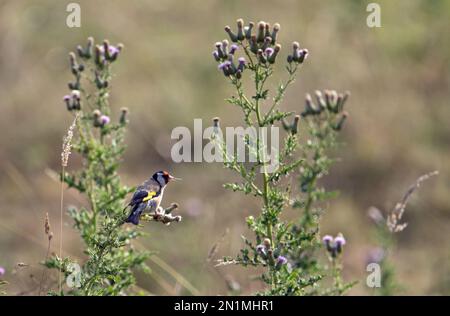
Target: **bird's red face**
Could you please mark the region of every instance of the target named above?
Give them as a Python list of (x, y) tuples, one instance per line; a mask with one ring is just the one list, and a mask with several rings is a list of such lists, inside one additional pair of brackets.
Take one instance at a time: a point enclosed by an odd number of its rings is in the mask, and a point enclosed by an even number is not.
[(167, 184), (170, 180), (174, 179), (174, 177), (170, 175), (167, 171), (163, 171), (162, 176)]
[(171, 175), (166, 171), (158, 171), (151, 177), (160, 184), (164, 186), (165, 185), (171, 180), (182, 180), (177, 178), (176, 178)]

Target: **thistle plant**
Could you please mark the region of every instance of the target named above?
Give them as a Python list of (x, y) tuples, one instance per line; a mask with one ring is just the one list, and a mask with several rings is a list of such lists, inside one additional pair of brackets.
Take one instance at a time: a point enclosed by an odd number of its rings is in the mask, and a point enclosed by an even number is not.
[[(93, 38), (89, 38), (86, 47), (78, 46), (75, 53), (69, 54), (70, 68), (75, 79), (67, 85), (71, 92), (63, 98), (67, 111), (74, 116), (74, 122), (64, 141), (62, 156), (62, 170), (61, 179), (68, 187), (76, 190), (87, 198), (87, 206), (70, 206), (68, 212), (85, 245), (84, 253), (87, 257), (86, 262), (75, 262), (72, 258), (62, 255), (50, 257), (44, 264), (48, 267), (60, 270), (64, 278), (60, 278), (58, 295), (70, 294), (77, 295), (113, 295), (126, 294), (135, 281), (132, 271), (133, 268), (141, 268), (145, 271), (149, 270), (145, 263), (150, 253), (136, 250), (130, 243), (144, 233), (123, 223), (127, 215), (124, 209), (125, 197), (135, 189), (122, 184), (117, 171), (125, 149), (124, 138), (128, 122), (128, 108), (122, 108), (118, 111), (110, 106), (109, 100), (112, 77), (112, 66), (119, 58), (124, 46), (120, 44), (113, 46), (106, 40), (96, 46)], [(80, 156), (82, 161), (82, 166), (79, 170), (72, 172), (67, 171), (69, 155), (71, 151)], [(65, 291), (64, 282), (70, 286)]]
[[(243, 136), (245, 146), (249, 153), (257, 156), (253, 163), (242, 162), (237, 155), (226, 152), (223, 140), (217, 135), (211, 139), (218, 143), (224, 158), (224, 166), (237, 172), (242, 178), (241, 182), (224, 184), (226, 188), (253, 196), (262, 202), (259, 214), (245, 219), (254, 236), (250, 238), (243, 237), (246, 245), (237, 256), (222, 258), (217, 265), (237, 264), (244, 266), (263, 267), (264, 271), (259, 277), (266, 285), (266, 289), (260, 294), (275, 295), (341, 294), (350, 286), (341, 281), (335, 283), (329, 288), (320, 288), (319, 283), (330, 271), (319, 264), (317, 251), (321, 246), (319, 231), (319, 222), (324, 210), (319, 207), (320, 202), (333, 195), (320, 186), (319, 181), (328, 171), (333, 160), (327, 156), (327, 150), (336, 145), (336, 138), (348, 115), (343, 109), (349, 93), (342, 94), (332, 91), (315, 92), (316, 101), (306, 94), (305, 108), (298, 114), (283, 110), (281, 106), (286, 92), (293, 82), (299, 70), (307, 59), (309, 51), (293, 41), (291, 51), (287, 57), (281, 57), (281, 45), (279, 41), (280, 25), (263, 22), (245, 24), (241, 18), (237, 22), (237, 31), (226, 25), (225, 30), (229, 38), (215, 44), (213, 55), (220, 71), (235, 90), (235, 94), (226, 100), (242, 110), (244, 127), (257, 129), (282, 127), (284, 131), (284, 144), (274, 156), (278, 163), (276, 169), (269, 168), (267, 151), (270, 147), (264, 137), (264, 133), (247, 134)], [(269, 84), (279, 69), (277, 65), (284, 63), (286, 78), (271, 91)], [(282, 218), (282, 212), (295, 212), (294, 220), (287, 221)], [(340, 280), (340, 269), (333, 268), (330, 276)], [(244, 84), (250, 76), (252, 84), (248, 86)], [(220, 125), (217, 117), (214, 121), (215, 128)], [(298, 181), (298, 188), (290, 183)]]

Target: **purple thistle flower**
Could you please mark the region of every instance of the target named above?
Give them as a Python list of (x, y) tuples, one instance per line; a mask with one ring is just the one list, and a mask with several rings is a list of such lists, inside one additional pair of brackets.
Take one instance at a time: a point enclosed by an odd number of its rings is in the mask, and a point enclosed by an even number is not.
[(266, 56), (270, 57), (274, 52), (274, 49), (270, 47), (266, 48), (265, 52)]
[(246, 66), (246, 61), (244, 57), (240, 57), (238, 60), (238, 65), (239, 77), (244, 70), (245, 64)]
[(339, 236), (335, 237), (334, 242), (338, 247), (340, 247), (346, 244), (346, 240), (345, 239), (342, 235), (337, 235)]
[(265, 256), (266, 252), (266, 247), (263, 245), (261, 244), (257, 246), (256, 249), (259, 254), (264, 254)]
[(110, 58), (111, 61), (115, 61), (117, 58), (119, 54), (121, 49), (120, 48), (115, 46), (109, 45), (108, 50)]
[(279, 256), (277, 259), (277, 264), (282, 265), (286, 264), (288, 262), (287, 258), (283, 256)]
[(326, 245), (330, 244), (333, 239), (333, 237), (329, 235), (325, 235), (322, 239), (323, 243)]
[(106, 125), (110, 123), (110, 118), (108, 116), (104, 115), (103, 114), (100, 118), (100, 121), (102, 126)]
[(346, 243), (346, 241), (342, 234), (338, 234), (336, 238), (335, 236), (334, 243), (334, 247), (338, 254), (340, 254), (342, 251), (343, 247)]
[(63, 98), (63, 100), (67, 102), (68, 101), (72, 98), (71, 97), (70, 95), (65, 95)]
[(231, 62), (230, 61), (226, 61), (218, 65), (218, 69), (221, 70), (223, 70), (227, 68), (231, 65)]
[(228, 53), (233, 54), (238, 50), (238, 45), (234, 44), (232, 46), (231, 44), (230, 51), (230, 52)]
[(1, 265), (0, 268), (0, 277), (3, 276), (6, 272), (5, 267), (4, 269)]
[(110, 55), (118, 54), (119, 53), (119, 49), (116, 47), (112, 45), (109, 45), (109, 46), (108, 50)]
[(278, 256), (276, 260), (276, 268), (279, 269), (284, 265), (288, 263), (288, 261), (286, 257), (282, 256)]
[(333, 244), (332, 246), (333, 238), (333, 237), (329, 235), (325, 235), (322, 239), (323, 242), (326, 247), (327, 251), (331, 252), (333, 249)]
[(220, 59), (218, 51), (215, 50), (215, 52), (214, 50), (212, 54), (213, 56), (216, 61), (220, 61)]

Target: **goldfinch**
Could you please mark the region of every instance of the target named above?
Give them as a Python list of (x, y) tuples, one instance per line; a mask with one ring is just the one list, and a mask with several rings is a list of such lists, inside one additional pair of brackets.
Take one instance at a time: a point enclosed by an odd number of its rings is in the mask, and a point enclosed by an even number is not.
[(161, 203), (166, 185), (172, 180), (179, 180), (171, 175), (166, 171), (158, 171), (152, 175), (149, 179), (144, 182), (139, 186), (137, 188), (126, 208), (131, 206), (131, 210), (129, 215), (125, 222), (134, 224), (138, 226), (140, 217), (144, 212), (155, 213), (157, 212)]

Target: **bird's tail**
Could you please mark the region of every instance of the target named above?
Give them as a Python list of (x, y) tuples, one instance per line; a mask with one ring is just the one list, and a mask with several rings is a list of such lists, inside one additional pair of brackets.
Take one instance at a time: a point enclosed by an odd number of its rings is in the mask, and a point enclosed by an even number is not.
[(131, 223), (138, 226), (140, 217), (143, 211), (143, 209), (139, 204), (134, 206), (133, 207), (128, 217), (125, 221), (127, 223)]

